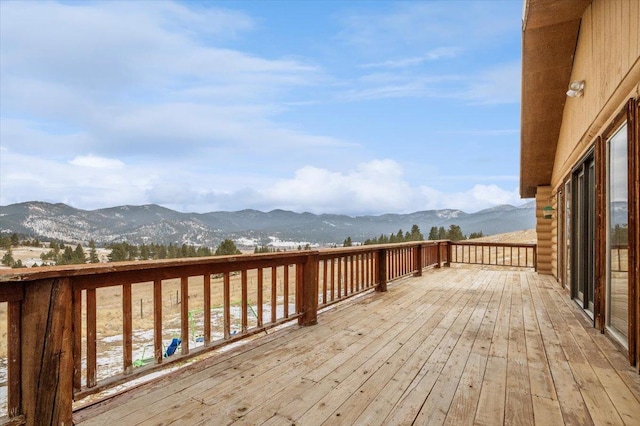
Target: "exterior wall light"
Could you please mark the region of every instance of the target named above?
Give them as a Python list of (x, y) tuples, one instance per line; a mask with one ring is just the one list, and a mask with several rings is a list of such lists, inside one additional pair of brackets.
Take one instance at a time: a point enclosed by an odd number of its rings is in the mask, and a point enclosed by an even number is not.
[(546, 206), (542, 208), (543, 214), (543, 218), (546, 219), (552, 219), (553, 215), (553, 211), (554, 211), (553, 207), (549, 206)]
[(583, 96), (585, 85), (585, 81), (583, 80), (579, 80), (581, 81), (572, 81), (569, 85), (569, 89), (566, 93), (568, 97), (579, 97)]

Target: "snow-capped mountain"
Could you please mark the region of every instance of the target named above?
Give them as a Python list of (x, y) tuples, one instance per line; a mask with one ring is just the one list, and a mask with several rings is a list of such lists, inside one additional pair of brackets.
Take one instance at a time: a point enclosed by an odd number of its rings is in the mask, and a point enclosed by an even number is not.
[(406, 232), (416, 223), (426, 238), (432, 226), (448, 228), (452, 224), (459, 225), (465, 234), (482, 231), (486, 235), (535, 228), (535, 206), (533, 202), (517, 207), (506, 205), (494, 207), (471, 214), (451, 209), (423, 211), (406, 214), (390, 214), (352, 217), (347, 215), (299, 213), (281, 210), (266, 212), (247, 210), (233, 212), (181, 213), (157, 205), (123, 206), (88, 211), (77, 209), (61, 203), (27, 202), (0, 207), (0, 232), (21, 234), (44, 240), (54, 239), (75, 243), (85, 243), (92, 239), (99, 244), (124, 241), (134, 244), (149, 243), (193, 244), (214, 247), (224, 238), (243, 239), (267, 243), (273, 237), (290, 241), (307, 241), (320, 244), (340, 243), (349, 235), (355, 242), (396, 232), (400, 229)]

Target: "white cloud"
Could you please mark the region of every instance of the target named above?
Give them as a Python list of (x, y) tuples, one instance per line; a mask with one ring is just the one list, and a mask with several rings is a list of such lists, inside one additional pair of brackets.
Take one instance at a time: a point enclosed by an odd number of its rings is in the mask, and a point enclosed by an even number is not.
[(412, 185), (406, 180), (402, 165), (390, 159), (374, 160), (359, 164), (352, 170), (338, 171), (310, 166), (299, 168), (292, 177), (278, 180), (255, 177), (241, 178), (219, 174), (214, 170), (204, 172), (172, 168), (171, 164), (158, 164), (154, 167), (123, 164), (118, 161), (92, 156), (81, 156), (65, 162), (41, 159), (3, 151), (0, 175), (3, 185), (0, 201), (1, 206), (23, 201), (25, 189), (29, 194), (29, 199), (66, 203), (78, 208), (91, 209), (127, 204), (139, 205), (153, 203), (177, 210), (202, 212), (254, 208), (266, 211), (278, 208), (301, 212), (306, 211), (314, 213), (379, 214), (391, 212), (405, 213), (422, 210), (452, 208), (472, 212), (499, 204), (521, 204), (516, 188), (507, 190), (495, 184), (475, 185), (470, 189), (460, 192), (446, 193), (425, 185)]
[(428, 51), (425, 55), (385, 61), (382, 62), (372, 63), (361, 65), (362, 68), (392, 68), (390, 69), (405, 68), (420, 65), (428, 61), (438, 60), (444, 58), (452, 58), (458, 55), (461, 49), (456, 47), (441, 47)]
[(497, 205), (505, 204), (518, 205), (523, 203), (519, 196), (517, 187), (510, 190), (506, 190), (494, 184), (487, 185), (479, 184), (475, 184), (471, 189), (460, 192), (442, 192), (428, 186), (421, 186), (419, 190), (426, 204), (425, 205), (427, 209), (449, 208), (459, 209), (468, 212), (474, 212), (479, 210)]
[[(21, 154), (8, 150), (3, 153), (0, 163), (0, 181), (2, 181), (2, 190), (0, 194), (0, 204), (4, 205), (29, 200), (36, 200), (56, 203), (63, 202), (79, 208), (90, 209), (126, 204), (144, 204), (145, 200), (142, 196), (153, 178), (155, 171), (142, 167), (128, 167), (110, 159), (91, 158), (87, 157), (64, 161)], [(97, 165), (103, 167), (91, 167)]]
[(399, 164), (391, 160), (375, 160), (368, 163), (359, 164), (356, 169), (342, 173), (309, 166), (299, 169), (293, 178), (280, 181), (264, 191), (265, 198), (276, 204), (292, 210), (298, 211), (307, 209), (313, 212), (327, 212), (336, 213), (342, 211), (358, 212), (379, 211), (395, 211), (401, 206), (405, 206), (411, 195), (411, 189), (403, 177), (403, 170)]
[(96, 156), (92, 155), (87, 155), (83, 156), (78, 156), (68, 162), (71, 164), (77, 166), (86, 168), (101, 169), (121, 169), (124, 167), (124, 163), (120, 160), (101, 157)]
[(133, 158), (162, 159), (201, 162), (208, 157), (216, 160), (261, 155), (266, 163), (277, 157), (284, 164), (309, 155), (313, 149), (355, 147), (351, 142), (278, 123), (277, 116), (294, 104), (288, 95), (300, 87), (316, 84), (323, 79), (321, 70), (298, 59), (287, 57), (270, 58), (224, 47), (225, 41), (254, 29), (256, 23), (245, 13), (191, 4), (163, 2), (34, 3), (2, 2), (0, 33), (2, 37), (0, 138), (2, 145), (24, 154), (46, 151), (55, 145), (55, 156), (61, 159), (91, 155), (128, 162)]

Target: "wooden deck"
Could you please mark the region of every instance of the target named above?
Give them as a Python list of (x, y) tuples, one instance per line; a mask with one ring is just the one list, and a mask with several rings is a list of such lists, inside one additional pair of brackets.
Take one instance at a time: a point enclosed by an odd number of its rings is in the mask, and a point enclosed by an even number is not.
[(530, 272), (482, 269), (478, 267), (454, 267), (427, 271), (421, 278), (407, 278), (390, 285), (387, 293), (372, 293), (320, 313), (317, 326), (303, 327), (294, 326), (274, 332), (222, 354), (218, 354), (164, 378), (74, 413), (74, 422), (84, 425), (128, 425), (265, 424), (269, 425), (366, 424), (543, 424), (636, 424), (640, 418), (640, 377), (607, 337), (590, 328), (585, 317), (552, 279)]

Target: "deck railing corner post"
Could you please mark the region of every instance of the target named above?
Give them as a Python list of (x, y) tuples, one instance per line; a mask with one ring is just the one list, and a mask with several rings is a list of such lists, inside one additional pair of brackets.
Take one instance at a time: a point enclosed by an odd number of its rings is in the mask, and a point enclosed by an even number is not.
[(415, 247), (414, 256), (414, 262), (415, 266), (414, 277), (418, 277), (422, 276), (423, 264), (422, 259), (423, 261), (423, 247), (422, 243), (418, 243)]
[(387, 252), (386, 248), (379, 249), (377, 254), (378, 256), (377, 260), (378, 264), (378, 284), (376, 287), (377, 292), (387, 292)]
[(319, 287), (318, 282), (319, 276), (318, 272), (319, 262), (319, 252), (315, 251), (308, 253), (306, 261), (302, 266), (302, 286), (300, 286), (302, 293), (299, 299), (302, 304), (302, 310), (301, 315), (298, 320), (298, 324), (302, 326), (311, 326), (317, 324), (318, 296), (318, 291)]
[[(23, 343), (21, 356), (22, 412), (25, 416), (26, 424), (72, 424), (73, 378), (74, 361), (73, 357), (72, 313), (68, 307), (72, 305), (72, 283), (69, 277), (56, 278), (31, 281), (25, 287), (25, 297), (21, 311), (21, 339)], [(28, 347), (24, 342), (29, 342)], [(41, 330), (47, 330), (46, 334)]]
[(452, 249), (453, 243), (448, 240), (445, 242), (446, 246), (446, 253), (447, 253), (445, 261), (445, 267), (449, 267), (451, 266), (452, 258)]

